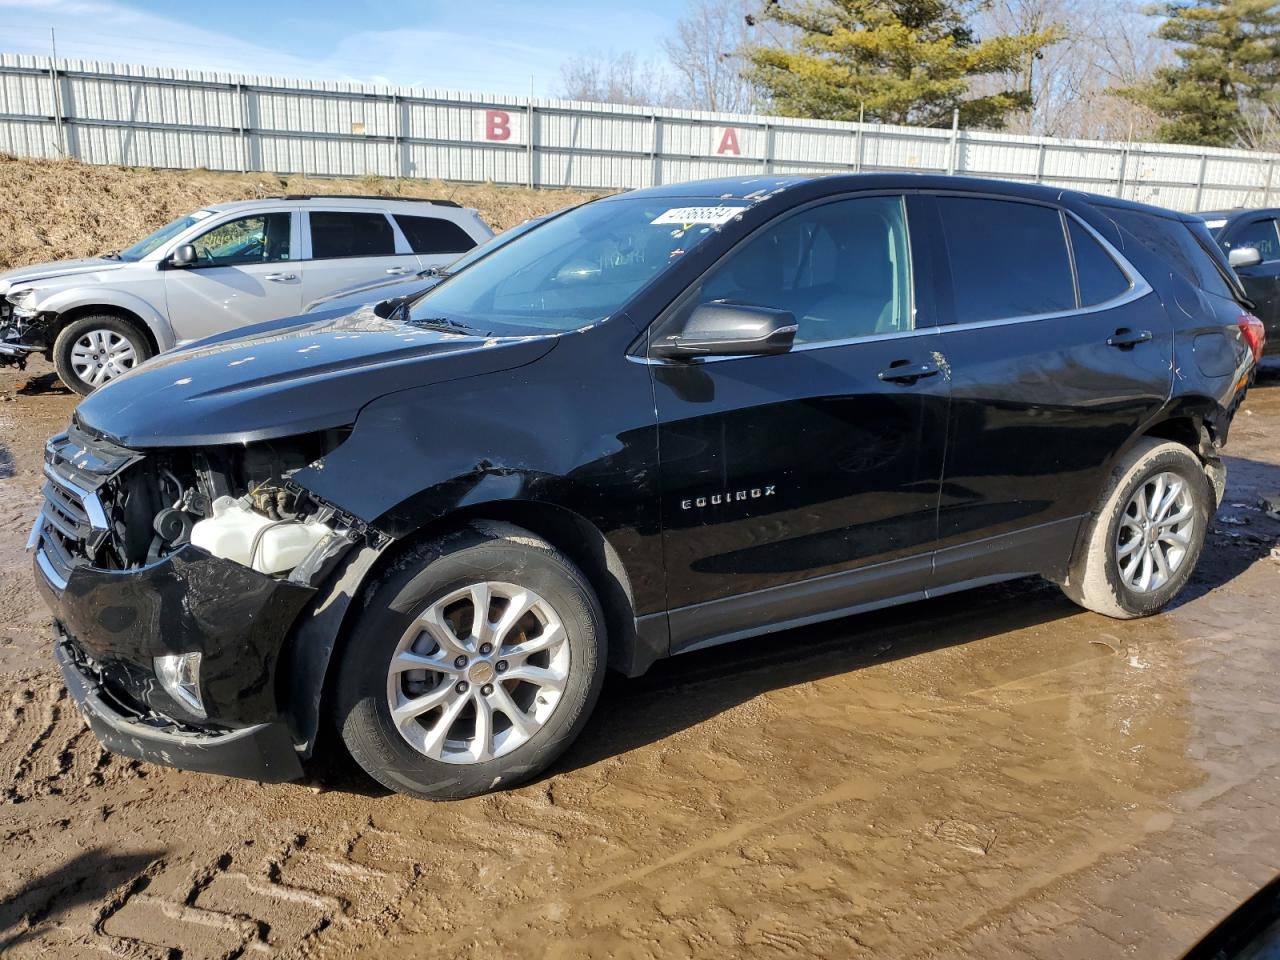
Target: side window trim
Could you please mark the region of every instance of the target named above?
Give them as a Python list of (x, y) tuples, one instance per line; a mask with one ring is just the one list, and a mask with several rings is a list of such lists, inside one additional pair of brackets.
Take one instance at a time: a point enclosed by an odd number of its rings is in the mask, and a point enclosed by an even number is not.
[[(1067, 251), (1075, 298), (1075, 307), (1077, 311), (1082, 309), (1083, 301), (1079, 273), (1077, 265), (1075, 246), (1071, 236), (1065, 210), (1059, 209), (1059, 219)], [(1130, 278), (1130, 288), (1133, 282)]]
[[(786, 220), (816, 208), (834, 203), (866, 198), (893, 197), (901, 201), (906, 234), (907, 266), (910, 273), (909, 298), (907, 314), (913, 325), (911, 329), (861, 335), (855, 337), (794, 344), (789, 353), (925, 335), (941, 329), (932, 322), (925, 326), (916, 326), (919, 295), (916, 256), (911, 230), (909, 197), (921, 192), (917, 190), (885, 190), (881, 189), (838, 194), (816, 199), (788, 211), (761, 224), (722, 255), (676, 297), (631, 344), (626, 355), (629, 360), (649, 365), (667, 365), (668, 361), (648, 357), (647, 351), (653, 332), (661, 328), (700, 291), (705, 280), (730, 258), (763, 232)], [(695, 365), (740, 359), (733, 356), (707, 356), (688, 361)]]

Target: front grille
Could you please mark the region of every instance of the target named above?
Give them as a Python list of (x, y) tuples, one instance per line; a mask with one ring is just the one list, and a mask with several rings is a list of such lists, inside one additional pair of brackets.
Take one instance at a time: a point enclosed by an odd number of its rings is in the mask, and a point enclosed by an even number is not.
[(46, 445), (44, 501), (32, 538), (38, 565), (55, 588), (62, 589), (77, 566), (92, 563), (103, 543), (111, 534), (111, 519), (98, 491), (141, 457), (136, 453), (81, 429), (74, 424), (66, 433), (53, 437)]

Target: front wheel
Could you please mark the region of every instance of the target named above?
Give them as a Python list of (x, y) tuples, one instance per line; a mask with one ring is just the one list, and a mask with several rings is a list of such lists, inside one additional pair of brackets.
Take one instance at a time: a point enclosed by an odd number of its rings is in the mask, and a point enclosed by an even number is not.
[(1070, 598), (1086, 608), (1111, 617), (1129, 619), (1153, 614), (1170, 602), (1188, 581), (1202, 550), (1215, 503), (1213, 488), (1198, 457), (1182, 444), (1154, 439), (1142, 440), (1116, 464), (1062, 589)]
[(374, 587), (346, 647), (339, 670), (336, 720), (352, 757), (375, 779), (397, 792), (434, 799), (467, 797), (524, 781), (550, 765), (580, 733), (598, 696), (606, 663), (603, 618), (588, 581), (566, 557), (528, 531), (505, 524), (477, 524), (466, 531), (423, 545), (395, 564)]
[(63, 383), (83, 397), (105, 383), (121, 375), (149, 358), (151, 351), (147, 339), (137, 327), (120, 317), (110, 314), (100, 314), (80, 318), (65, 326), (56, 337), (52, 352), (56, 370)]

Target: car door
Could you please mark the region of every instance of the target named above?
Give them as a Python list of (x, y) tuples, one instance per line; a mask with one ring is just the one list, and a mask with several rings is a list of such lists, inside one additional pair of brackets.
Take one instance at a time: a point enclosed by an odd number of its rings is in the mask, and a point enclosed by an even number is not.
[(308, 252), (303, 281), (303, 300), (307, 303), (349, 286), (394, 276), (410, 276), (421, 268), (403, 235), (388, 216), (380, 210), (326, 209), (306, 211), (305, 239)]
[(196, 249), (197, 261), (184, 267), (169, 267), (163, 272), (168, 316), (179, 344), (241, 326), (299, 313), (301, 308), (302, 272), (292, 253), (298, 248), (296, 217), (290, 209), (260, 211), (223, 220), (189, 241)]
[(945, 438), (948, 383), (938, 362), (931, 302), (913, 281), (911, 236), (902, 195), (845, 198), (819, 203), (768, 224), (734, 249), (672, 306), (654, 336), (675, 332), (697, 304), (722, 300), (787, 310), (797, 317), (796, 342), (788, 354), (669, 362), (650, 358), (658, 423), (664, 549), (672, 652), (865, 606), (890, 597), (918, 595), (925, 584), (936, 534), (936, 512)]
[(1234, 226), (1223, 239), (1223, 246), (1228, 250), (1243, 247), (1255, 247), (1263, 259), (1255, 266), (1234, 268), (1249, 298), (1255, 303), (1256, 314), (1264, 323), (1270, 339), (1280, 336), (1280, 229), (1275, 218), (1270, 216), (1252, 219)]
[(949, 305), (939, 334), (951, 379), (949, 440), (939, 511), (939, 544), (933, 590), (1021, 573), (1060, 573), (1070, 556), (1080, 518), (1093, 507), (1113, 456), (1162, 405), (1170, 391), (1173, 337), (1170, 321), (1148, 285), (1100, 233), (1077, 216), (1047, 204), (1006, 198), (942, 194), (935, 197), (935, 235), (949, 269)]

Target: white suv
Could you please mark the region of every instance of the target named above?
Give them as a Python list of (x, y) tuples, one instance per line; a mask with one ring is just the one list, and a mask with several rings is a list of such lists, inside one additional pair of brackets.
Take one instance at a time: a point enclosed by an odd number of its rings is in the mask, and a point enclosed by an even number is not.
[(0, 363), (24, 364), (29, 353), (41, 353), (52, 359), (63, 382), (82, 395), (162, 350), (236, 327), (301, 313), (304, 305), (349, 285), (445, 265), (493, 235), (476, 211), (448, 201), (342, 196), (288, 196), (212, 205), (170, 223), (125, 250), (94, 258), (41, 264), (0, 273)]

